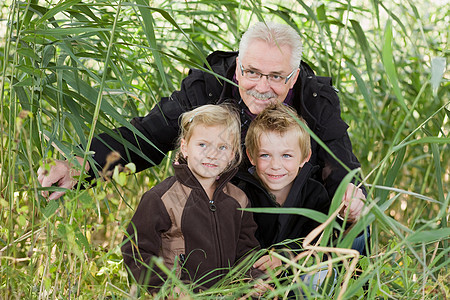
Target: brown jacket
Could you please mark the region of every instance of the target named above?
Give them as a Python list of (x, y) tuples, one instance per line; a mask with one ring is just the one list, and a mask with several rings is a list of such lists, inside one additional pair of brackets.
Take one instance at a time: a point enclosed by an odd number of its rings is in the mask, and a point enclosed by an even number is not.
[(127, 229), (127, 234), (124, 238), (125, 244), (121, 247), (125, 263), (135, 278), (139, 283), (148, 285), (149, 291), (156, 291), (167, 277), (160, 269), (151, 262), (151, 258), (156, 256), (162, 257), (166, 266), (171, 269), (177, 260), (177, 274), (179, 278), (210, 288), (215, 283), (227, 272), (226, 268), (232, 266), (241, 258), (254, 249), (260, 246), (255, 237), (256, 225), (251, 214), (238, 209), (249, 207), (249, 202), (244, 192), (228, 182), (236, 171), (229, 172), (221, 176), (218, 180), (218, 186), (211, 201), (186, 164), (174, 165), (175, 176), (168, 178), (144, 194), (138, 207)]

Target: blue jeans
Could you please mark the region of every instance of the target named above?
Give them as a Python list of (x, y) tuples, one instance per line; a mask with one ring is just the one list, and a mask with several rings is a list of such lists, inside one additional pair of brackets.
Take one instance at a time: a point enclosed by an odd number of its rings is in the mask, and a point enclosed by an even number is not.
[(370, 233), (370, 229), (368, 226), (360, 235), (355, 238), (352, 245), (352, 249), (354, 249), (358, 251), (361, 255), (366, 255), (369, 253), (368, 252), (365, 246), (366, 246), (366, 241), (367, 239), (367, 244), (369, 244)]

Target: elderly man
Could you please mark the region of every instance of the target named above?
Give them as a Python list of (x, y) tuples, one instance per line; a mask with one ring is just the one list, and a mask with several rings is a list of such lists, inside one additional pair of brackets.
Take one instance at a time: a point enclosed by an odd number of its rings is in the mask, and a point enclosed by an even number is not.
[[(351, 144), (347, 131), (348, 125), (341, 119), (339, 100), (330, 78), (318, 77), (306, 63), (301, 61), (302, 43), (299, 35), (292, 27), (282, 24), (260, 22), (249, 28), (242, 38), (239, 47), (239, 53), (217, 51), (208, 56), (207, 60), (213, 71), (230, 80), (225, 81), (214, 75), (197, 69), (191, 69), (188, 76), (182, 81), (181, 89), (172, 93), (170, 97), (164, 98), (144, 117), (134, 118), (130, 123), (144, 135), (146, 139), (137, 136), (126, 127), (116, 128), (117, 135), (113, 137), (104, 133), (93, 139), (90, 151), (94, 152), (93, 158), (96, 163), (96, 168), (100, 170), (105, 166), (107, 156), (113, 149), (120, 154), (120, 159), (115, 163), (124, 165), (129, 162), (134, 162), (139, 171), (157, 164), (162, 160), (166, 152), (173, 149), (179, 128), (178, 119), (180, 114), (195, 107), (209, 103), (217, 103), (231, 100), (240, 109), (243, 138), (252, 119), (270, 103), (283, 102), (292, 106), (305, 119), (312, 130), (339, 159), (350, 169), (358, 168), (360, 164), (353, 153)], [(321, 166), (321, 178), (330, 196), (333, 196), (340, 182), (348, 172), (313, 139), (310, 163)], [(51, 167), (50, 172), (38, 171), (38, 179), (43, 187), (48, 187), (55, 183), (62, 187), (72, 188), (74, 184), (72, 165), (65, 161), (58, 161)], [(349, 221), (355, 221), (360, 215), (365, 197), (361, 190), (350, 183), (343, 199)], [(61, 196), (62, 192), (53, 192), (48, 199), (55, 199)], [(88, 164), (84, 168), (94, 177), (93, 167)]]

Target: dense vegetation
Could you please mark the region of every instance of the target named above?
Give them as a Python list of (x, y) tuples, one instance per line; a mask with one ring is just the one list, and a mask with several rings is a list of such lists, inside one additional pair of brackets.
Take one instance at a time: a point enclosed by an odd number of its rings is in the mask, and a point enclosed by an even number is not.
[[(446, 70), (448, 54), (449, 4), (444, 1), (342, 1), (334, 0), (312, 1), (239, 1), (235, 0), (197, 1), (82, 1), (27, 1), (7, 0), (0, 4), (1, 117), (0, 126), (0, 298), (9, 298), (132, 298), (141, 294), (127, 274), (121, 260), (120, 247), (124, 230), (143, 192), (171, 173), (171, 154), (156, 168), (126, 177), (119, 174), (88, 189), (78, 188), (67, 193), (63, 200), (48, 202), (42, 195), (35, 171), (44, 163), (81, 153), (76, 145), (88, 146), (93, 135), (128, 122), (133, 116), (144, 115), (161, 98), (177, 88), (190, 67), (204, 69), (205, 58), (212, 50), (236, 50), (240, 35), (254, 21), (260, 19), (285, 22), (297, 29), (304, 39), (304, 58), (318, 74), (331, 76), (340, 93), (343, 119), (348, 123), (355, 153), (363, 165), (356, 175), (362, 177), (369, 191), (366, 213), (359, 223), (335, 244), (336, 249), (310, 248), (306, 255), (292, 262), (292, 268), (304, 273), (317, 271), (324, 254), (329, 253), (337, 274), (337, 284), (315, 297), (321, 298), (382, 299), (444, 299), (449, 297), (449, 229), (447, 225), (449, 213), (449, 74)], [(355, 231), (368, 225), (372, 228), (372, 256), (356, 259), (346, 249)], [(244, 297), (251, 288), (247, 283), (237, 281), (192, 297)], [(287, 287), (274, 280), (274, 290), (265, 294), (266, 298), (283, 297)], [(321, 246), (328, 246), (332, 223), (325, 230)]]

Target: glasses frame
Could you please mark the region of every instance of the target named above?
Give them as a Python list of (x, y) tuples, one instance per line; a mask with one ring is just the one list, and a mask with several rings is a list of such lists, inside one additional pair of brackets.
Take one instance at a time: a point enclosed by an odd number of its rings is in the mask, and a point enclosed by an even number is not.
[[(242, 62), (239, 62), (239, 66), (241, 70), (242, 76), (244, 76), (244, 72), (248, 72), (249, 71), (254, 72), (254, 73), (259, 75), (259, 76), (258, 80), (254, 80), (250, 79), (248, 80), (255, 81), (259, 81), (264, 76), (266, 77), (269, 83), (271, 82), (269, 78), (269, 76), (273, 76), (275, 74), (264, 74), (260, 72), (254, 70), (244, 69), (241, 63)], [(294, 69), (289, 75), (285, 76), (281, 75), (276, 75), (278, 76), (285, 80), (284, 84), (286, 84), (293, 75), (297, 69)], [(246, 78), (248, 79), (247, 76)]]

